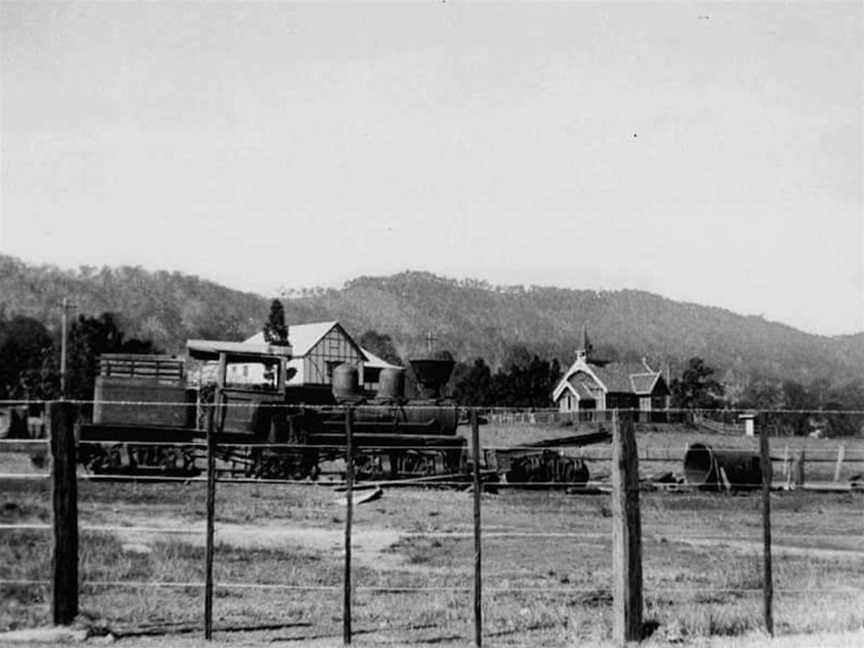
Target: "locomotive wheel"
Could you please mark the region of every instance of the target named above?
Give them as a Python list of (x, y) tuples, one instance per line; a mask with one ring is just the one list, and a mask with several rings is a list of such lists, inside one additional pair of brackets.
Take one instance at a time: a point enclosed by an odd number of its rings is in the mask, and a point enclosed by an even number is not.
[(371, 454), (365, 454), (356, 456), (354, 462), (356, 475), (358, 479), (380, 479), (384, 477), (386, 473), (383, 465), (381, 457)]
[(123, 467), (122, 450), (123, 446), (118, 444), (108, 449), (105, 459), (105, 468), (113, 470), (118, 469)]
[(79, 449), (81, 461), (85, 468), (88, 472), (97, 473), (101, 472), (104, 468), (107, 460), (107, 454), (102, 446), (87, 444), (82, 444)]
[(161, 455), (159, 463), (161, 468), (165, 471), (175, 471), (183, 469), (185, 463), (183, 455), (180, 449), (171, 447), (164, 449)]

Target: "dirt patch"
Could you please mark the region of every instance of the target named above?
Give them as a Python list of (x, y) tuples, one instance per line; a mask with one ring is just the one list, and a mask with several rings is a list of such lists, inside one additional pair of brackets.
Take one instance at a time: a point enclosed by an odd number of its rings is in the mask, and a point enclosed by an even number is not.
[[(217, 523), (215, 529), (215, 543), (245, 549), (277, 549), (298, 546), (326, 553), (341, 554), (344, 550), (344, 529), (326, 529), (286, 524), (259, 524)], [(206, 526), (204, 522), (165, 517), (126, 518), (129, 528), (99, 527), (112, 532), (122, 543), (147, 546), (169, 537), (194, 546), (204, 546)], [(379, 568), (400, 568), (403, 557), (387, 552), (389, 548), (400, 540), (400, 533), (394, 529), (362, 527), (352, 530), (352, 555), (358, 562)]]
[[(860, 561), (864, 556), (864, 551), (849, 549), (831, 549), (812, 547), (796, 546), (785, 544), (772, 544), (772, 554), (776, 556), (789, 556), (809, 558), (818, 558), (831, 560), (840, 559)], [(761, 541), (727, 539), (723, 538), (676, 538), (677, 542), (692, 546), (724, 546), (747, 554), (762, 553), (763, 545)]]

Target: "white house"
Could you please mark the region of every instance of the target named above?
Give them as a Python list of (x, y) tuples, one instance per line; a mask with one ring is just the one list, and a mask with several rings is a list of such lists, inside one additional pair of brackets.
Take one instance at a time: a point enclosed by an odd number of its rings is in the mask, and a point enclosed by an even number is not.
[[(288, 338), (293, 350), (291, 359), (287, 361), (286, 386), (292, 388), (323, 389), (329, 393), (334, 367), (346, 362), (357, 364), (359, 372), (360, 381), (366, 391), (371, 393), (377, 391), (379, 374), (382, 369), (394, 366), (357, 344), (337, 321), (328, 321), (288, 326)], [(228, 382), (238, 384), (259, 384), (269, 382), (264, 365), (238, 364), (228, 368)], [(264, 343), (264, 332), (259, 332), (243, 342), (253, 344)]]

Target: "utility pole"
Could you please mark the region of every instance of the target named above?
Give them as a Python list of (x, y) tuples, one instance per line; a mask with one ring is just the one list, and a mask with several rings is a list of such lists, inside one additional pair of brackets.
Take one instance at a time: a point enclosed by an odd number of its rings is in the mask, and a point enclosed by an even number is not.
[(69, 303), (68, 299), (64, 297), (61, 303), (62, 310), (61, 327), (61, 348), (60, 371), (60, 385), (61, 399), (65, 399), (66, 395), (67, 356), (68, 317), (68, 313), (70, 309), (74, 308), (74, 304)]

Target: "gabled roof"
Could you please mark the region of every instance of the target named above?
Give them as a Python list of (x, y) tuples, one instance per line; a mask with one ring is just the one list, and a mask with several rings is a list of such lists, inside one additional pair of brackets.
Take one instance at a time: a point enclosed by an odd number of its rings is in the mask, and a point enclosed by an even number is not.
[(607, 392), (620, 393), (630, 393), (640, 395), (647, 395), (652, 392), (661, 376), (661, 372), (653, 372), (646, 363), (624, 362), (618, 362), (601, 365), (596, 365), (580, 356), (568, 370), (553, 392), (553, 400), (557, 401), (564, 390), (568, 388), (581, 398), (594, 398), (593, 395), (586, 396), (581, 393), (576, 386), (579, 382), (571, 380), (575, 375), (582, 372), (591, 377)]
[[(609, 392), (630, 393), (645, 393), (649, 392), (660, 372), (648, 372), (643, 364), (631, 362), (614, 362), (601, 367), (590, 365), (593, 371)], [(647, 381), (644, 377), (650, 377), (650, 383), (647, 390), (642, 389)]]
[(262, 333), (262, 339), (253, 343), (194, 339), (187, 340), (187, 352), (192, 359), (210, 361), (219, 360), (221, 354), (227, 354), (234, 362), (254, 362), (264, 360), (275, 361), (273, 357), (291, 358), (293, 348), (289, 345), (276, 346), (264, 342)]
[(651, 393), (660, 377), (660, 372), (646, 372), (644, 373), (631, 375), (630, 379), (632, 386), (634, 392), (640, 395), (647, 395)]
[[(324, 337), (335, 327), (339, 327), (345, 334), (354, 346), (359, 349), (364, 358), (364, 366), (371, 368), (397, 368), (399, 367), (388, 362), (364, 348), (359, 346), (341, 326), (337, 321), (327, 321), (288, 326), (288, 337), (295, 358), (301, 358), (309, 353), (318, 343)], [(262, 330), (246, 340), (243, 344), (264, 344), (264, 335)]]
[(591, 400), (595, 399), (595, 395), (589, 391), (586, 385), (582, 381), (574, 380), (575, 376), (573, 376), (567, 382), (577, 396), (581, 399)]
[[(293, 350), (294, 357), (301, 357), (307, 355), (312, 348), (328, 333), (339, 323), (335, 321), (319, 322), (296, 325), (290, 325), (288, 328), (288, 338)], [(252, 343), (259, 344), (264, 343), (264, 335), (262, 330), (243, 342), (246, 343)]]
[(390, 363), (362, 347), (360, 347), (365, 359), (364, 366), (368, 368), (378, 368), (382, 369), (389, 368), (401, 368)]

